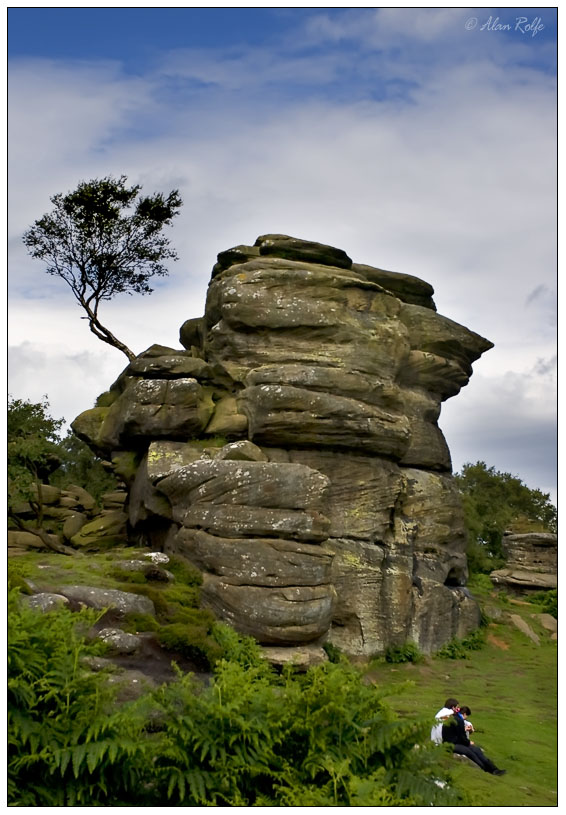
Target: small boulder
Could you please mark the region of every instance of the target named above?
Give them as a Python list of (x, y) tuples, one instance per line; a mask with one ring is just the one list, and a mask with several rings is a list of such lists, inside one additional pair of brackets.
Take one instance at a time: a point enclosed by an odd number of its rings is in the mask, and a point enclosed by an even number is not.
[(71, 541), (72, 538), (79, 533), (82, 528), (88, 521), (86, 514), (78, 512), (74, 512), (66, 519), (63, 525), (63, 536), (67, 541)]
[(62, 493), (63, 497), (68, 497), (74, 500), (76, 505), (81, 506), (84, 510), (89, 511), (93, 510), (96, 505), (95, 499), (93, 497), (86, 489), (76, 485), (68, 485)]
[(62, 587), (61, 592), (69, 599), (100, 610), (109, 608), (116, 610), (122, 614), (135, 613), (155, 615), (155, 608), (151, 599), (139, 594), (112, 589), (106, 589), (98, 587), (76, 585)]
[(44, 592), (35, 595), (22, 597), (22, 602), (31, 608), (39, 610), (43, 613), (69, 605), (69, 600), (61, 594)]
[(263, 462), (267, 462), (268, 458), (262, 449), (248, 440), (242, 440), (227, 444), (221, 448), (217, 456), (217, 460), (248, 461)]
[(297, 671), (304, 672), (314, 666), (322, 664), (328, 661), (328, 656), (322, 647), (311, 645), (306, 645), (297, 647), (262, 647), (262, 656), (272, 665), (276, 667), (281, 667), (287, 664), (292, 664)]
[(84, 548), (99, 547), (102, 545), (111, 545), (123, 543), (127, 540), (127, 515), (120, 510), (113, 510), (104, 515), (100, 515), (93, 520), (83, 526), (78, 533), (71, 538), (72, 545), (78, 548)]
[(105, 644), (109, 645), (114, 653), (123, 654), (132, 654), (140, 648), (142, 641), (138, 636), (124, 632), (121, 628), (106, 628), (99, 631), (97, 635), (98, 639), (102, 640)]
[(526, 622), (523, 618), (515, 614), (511, 614), (509, 618), (515, 627), (519, 629), (523, 633), (531, 639), (536, 645), (540, 645), (540, 641), (538, 636), (536, 634)]
[[(16, 547), (24, 549), (30, 548), (35, 549), (45, 549), (46, 546), (40, 537), (31, 532), (18, 530), (8, 530), (8, 544), (9, 548)], [(59, 536), (55, 535), (48, 535), (49, 539), (56, 545), (61, 543)]]
[(551, 615), (547, 613), (539, 613), (531, 615), (534, 619), (538, 620), (542, 627), (551, 633), (556, 633), (558, 629), (558, 623), (556, 618)]

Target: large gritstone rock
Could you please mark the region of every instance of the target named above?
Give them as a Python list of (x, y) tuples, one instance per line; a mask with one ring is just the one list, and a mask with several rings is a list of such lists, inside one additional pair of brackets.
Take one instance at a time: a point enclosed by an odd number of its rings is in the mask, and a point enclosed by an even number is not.
[(471, 376), (473, 362), (493, 344), (436, 312), (432, 286), (416, 277), (354, 262), (342, 249), (285, 235), (269, 234), (220, 252), (212, 273), (203, 317), (186, 320), (179, 333), (183, 350), (154, 345), (131, 362), (94, 408), (74, 421), (74, 431), (113, 463), (128, 487), (128, 522), (135, 535), (159, 549), (183, 555), (203, 573), (202, 601), (219, 616), (266, 646), (319, 649), (325, 638), (350, 654), (370, 655), (410, 640), (427, 653), (472, 630), (479, 622), (479, 608), (466, 589), (465, 530), (448, 447), (438, 423), (443, 401), (457, 394)]
[(502, 549), (507, 561), (504, 569), (493, 571), (490, 576), (494, 584), (504, 586), (518, 593), (526, 593), (546, 589), (557, 589), (557, 535), (553, 533), (533, 532), (519, 534), (506, 531), (502, 543)]

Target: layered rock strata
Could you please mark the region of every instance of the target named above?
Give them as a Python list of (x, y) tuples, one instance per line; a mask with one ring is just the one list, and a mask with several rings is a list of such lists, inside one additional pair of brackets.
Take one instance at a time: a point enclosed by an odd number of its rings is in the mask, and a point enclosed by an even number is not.
[(505, 532), (502, 543), (502, 549), (506, 559), (506, 565), (504, 569), (493, 571), (490, 576), (495, 585), (501, 585), (520, 593), (545, 589), (556, 589), (558, 584), (557, 577), (557, 546), (558, 540), (556, 534), (540, 532), (519, 533)]
[(455, 635), (461, 636), (479, 624), (479, 609), (465, 588), (467, 574), (463, 517), (446, 442), (437, 423), (442, 401), (457, 394), (472, 374), (472, 363), (493, 344), (436, 312), (431, 285), (414, 277), (355, 263), (340, 249), (281, 235), (264, 235), (252, 246), (239, 246), (220, 253), (209, 284), (204, 317), (186, 321), (179, 332), (184, 351), (155, 345), (135, 359), (93, 409), (75, 419), (74, 431), (114, 464), (117, 474), (129, 484), (129, 521), (140, 540), (156, 549), (183, 554), (203, 571), (203, 599), (219, 616), (268, 646), (295, 646), (329, 641), (351, 654), (370, 655), (410, 639), (429, 653)]

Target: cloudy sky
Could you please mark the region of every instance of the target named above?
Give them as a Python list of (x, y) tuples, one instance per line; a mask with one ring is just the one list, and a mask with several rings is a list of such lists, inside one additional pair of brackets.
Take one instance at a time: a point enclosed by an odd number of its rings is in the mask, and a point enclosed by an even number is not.
[(496, 346), (477, 363), (470, 385), (443, 406), (440, 423), (451, 449), (455, 471), (477, 459), (521, 477), (529, 485), (556, 494), (556, 11), (551, 8), (215, 9), (9, 8), (9, 390), (13, 396), (37, 401), (47, 394), (53, 415), (70, 421), (108, 387), (127, 363), (122, 354), (95, 340), (64, 282), (44, 274), (42, 263), (28, 257), (20, 237), (50, 207), (51, 194), (71, 191), (81, 179), (124, 174), (148, 193), (178, 188), (185, 203), (170, 234), (180, 258), (150, 297), (122, 296), (106, 306), (102, 321), (137, 353), (155, 342), (179, 348), (178, 329), (185, 319), (202, 315), (209, 274), (218, 252), (271, 231), (336, 245), (357, 261), (418, 276), (433, 284), (438, 311), (490, 339)]

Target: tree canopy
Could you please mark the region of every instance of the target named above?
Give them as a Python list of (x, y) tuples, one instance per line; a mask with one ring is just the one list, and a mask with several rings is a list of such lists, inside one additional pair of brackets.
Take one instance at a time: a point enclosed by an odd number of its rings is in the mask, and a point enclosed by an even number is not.
[(149, 282), (152, 277), (168, 275), (164, 260), (177, 260), (177, 255), (162, 232), (177, 214), (182, 204), (178, 190), (172, 190), (166, 198), (161, 192), (148, 196), (140, 195), (141, 185), (126, 186), (127, 177), (123, 175), (118, 178), (108, 177), (80, 182), (75, 190), (65, 195), (58, 193), (50, 198), (55, 208), (35, 222), (22, 238), (31, 256), (47, 263), (47, 273), (62, 278), (70, 287), (77, 302), (86, 313), (90, 329), (100, 340), (120, 350), (131, 360), (136, 355), (99, 321), (99, 309), (102, 302), (122, 293), (148, 294), (152, 292)]
[[(116, 487), (116, 478), (105, 471), (101, 461), (97, 459), (87, 446), (71, 433), (61, 440), (59, 432), (65, 420), (52, 418), (49, 413), (50, 407), (45, 395), (42, 401), (37, 403), (9, 397), (7, 415), (8, 449), (8, 516), (11, 524), (23, 531), (30, 532), (39, 537), (47, 547), (60, 552), (70, 553), (67, 548), (54, 543), (44, 528), (44, 499), (46, 482), (64, 488), (71, 484), (83, 487), (98, 501), (101, 494)], [(26, 512), (30, 513), (31, 519), (25, 520)]]
[(46, 395), (44, 401), (36, 403), (9, 397), (7, 417), (9, 507), (23, 501), (29, 501), (36, 492), (37, 483), (47, 478), (52, 471), (61, 464), (58, 453), (59, 431), (63, 423), (64, 419), (54, 419), (48, 414), (49, 406)]
[[(497, 471), (493, 466), (489, 467), (481, 460), (474, 464), (468, 463), (464, 465), (461, 472), (456, 474), (456, 478), (463, 502), (470, 546), (473, 552), (478, 553), (479, 546), (489, 558), (502, 558), (501, 544), (504, 532), (511, 527), (516, 531), (547, 531), (556, 532), (557, 524), (557, 510), (550, 500), (550, 495), (539, 490), (530, 488), (518, 477), (506, 472)], [(496, 568), (493, 563), (490, 568)]]

